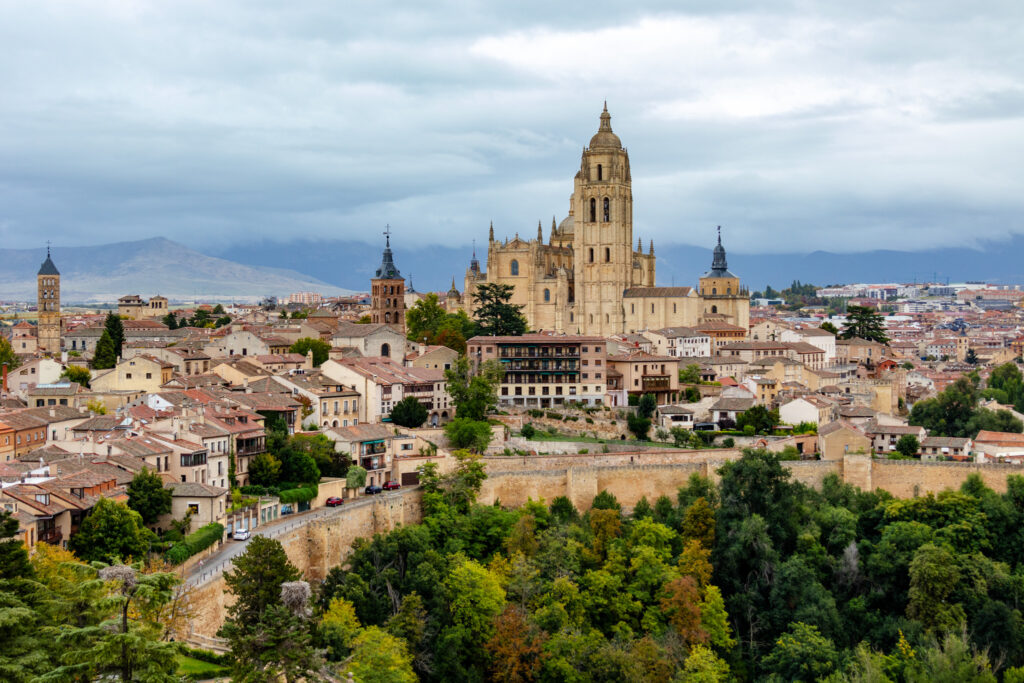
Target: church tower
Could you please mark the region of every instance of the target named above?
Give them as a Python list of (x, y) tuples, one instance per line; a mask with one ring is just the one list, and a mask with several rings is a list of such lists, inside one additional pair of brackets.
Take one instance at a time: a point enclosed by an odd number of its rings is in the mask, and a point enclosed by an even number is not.
[(37, 274), (38, 346), (39, 351), (58, 355), (61, 351), (62, 326), (60, 308), (60, 274), (50, 256), (50, 250), (48, 245), (46, 259), (41, 266)]
[(609, 113), (605, 103), (598, 130), (582, 153), (581, 167), (575, 178), (571, 213), (574, 217), (573, 258), (575, 287), (574, 326), (586, 334), (610, 335), (623, 332), (624, 327), (623, 292), (632, 285), (633, 255), (631, 176), (628, 155), (619, 138), (612, 130)]
[(728, 270), (726, 252), (721, 240), (721, 227), (717, 226), (718, 240), (713, 252), (712, 268), (699, 279), (698, 290), (703, 302), (704, 309), (701, 316), (705, 319), (714, 320), (716, 316), (723, 316), (725, 320), (732, 324), (747, 327), (749, 319), (749, 292), (742, 288), (739, 278)]
[(390, 243), (390, 229), (385, 230), (386, 242), (381, 265), (377, 270), (374, 277), (371, 281), (371, 322), (376, 323), (381, 323), (393, 325), (405, 333), (405, 282), (394, 263)]

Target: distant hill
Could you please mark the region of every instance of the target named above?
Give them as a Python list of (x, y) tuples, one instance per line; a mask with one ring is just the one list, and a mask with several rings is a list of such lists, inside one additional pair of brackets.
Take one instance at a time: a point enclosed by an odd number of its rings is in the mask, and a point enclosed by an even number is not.
[[(726, 242), (730, 269), (753, 291), (763, 290), (767, 283), (780, 290), (795, 280), (819, 285), (862, 282), (962, 281), (974, 280), (1000, 284), (1024, 284), (1024, 262), (1018, 257), (1024, 250), (1024, 237), (1015, 237), (1006, 242), (989, 245), (985, 249), (950, 248), (911, 252), (881, 250), (850, 254), (824, 253), (740, 254)], [(255, 242), (233, 247), (223, 254), (240, 262), (260, 266), (273, 265), (300, 271), (334, 285), (365, 291), (381, 257), (381, 246), (351, 241), (296, 241), (285, 245)], [(459, 290), (471, 255), (471, 247), (455, 248), (436, 246), (406, 249), (399, 242), (393, 244), (396, 265), (408, 280), (411, 273), (414, 287), (420, 291), (447, 291), (454, 275)], [(711, 249), (675, 245), (656, 246), (658, 285), (692, 285), (711, 264)], [(477, 255), (482, 266), (486, 267), (486, 244), (478, 245)]]
[[(262, 265), (245, 265), (226, 259), (209, 256), (164, 238), (145, 239), (89, 247), (53, 248), (52, 257), (61, 274), (62, 300), (68, 303), (88, 303), (111, 302), (127, 294), (138, 294), (144, 297), (160, 294), (174, 301), (219, 299), (255, 300), (268, 295), (282, 296), (297, 291), (313, 291), (328, 295), (345, 295), (350, 291), (292, 270)], [(36, 278), (38, 270), (46, 255), (46, 249), (0, 249), (0, 300), (34, 300), (36, 296)]]

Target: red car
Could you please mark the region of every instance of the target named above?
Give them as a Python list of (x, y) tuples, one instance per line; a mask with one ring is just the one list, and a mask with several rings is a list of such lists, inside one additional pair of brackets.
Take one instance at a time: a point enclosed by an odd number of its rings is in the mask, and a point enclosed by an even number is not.
[(388, 481), (383, 484), (382, 488), (385, 490), (396, 490), (401, 488), (400, 484), (395, 481)]
[(339, 497), (330, 497), (326, 499), (325, 504), (328, 507), (334, 507), (342, 505), (345, 501)]

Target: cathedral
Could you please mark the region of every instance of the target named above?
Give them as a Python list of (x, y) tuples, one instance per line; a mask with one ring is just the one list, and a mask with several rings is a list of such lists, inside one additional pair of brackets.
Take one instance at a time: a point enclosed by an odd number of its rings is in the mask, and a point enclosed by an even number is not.
[(547, 242), (538, 222), (536, 238), (495, 239), (493, 223), (489, 234), (486, 269), (482, 269), (474, 251), (461, 295), (454, 284), (445, 301), (449, 312), (461, 309), (473, 314), (473, 292), (482, 282), (513, 285), (512, 303), (520, 305), (531, 329), (604, 336), (677, 326), (695, 326), (705, 322), (727, 322), (747, 329), (749, 318), (749, 294), (728, 268), (720, 231), (711, 269), (700, 278), (696, 287), (656, 287), (655, 249), (651, 240), (646, 253), (639, 238), (634, 249), (631, 174), (628, 153), (611, 127), (611, 117), (605, 105), (598, 130), (583, 151), (580, 168), (575, 177), (568, 216), (557, 224), (553, 218)]

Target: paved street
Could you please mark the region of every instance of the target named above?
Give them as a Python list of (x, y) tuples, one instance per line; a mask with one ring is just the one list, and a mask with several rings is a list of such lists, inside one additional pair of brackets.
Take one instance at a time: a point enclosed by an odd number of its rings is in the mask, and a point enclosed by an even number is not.
[[(343, 515), (346, 509), (371, 505), (376, 498), (393, 498), (401, 495), (403, 490), (386, 492), (372, 496), (366, 496), (348, 500), (341, 506), (330, 508), (317, 508), (309, 511), (286, 516), (267, 524), (262, 525), (253, 531), (253, 536), (276, 537), (314, 520), (326, 517)], [(217, 553), (205, 559), (201, 565), (197, 565), (189, 573), (185, 583), (190, 586), (198, 586), (216, 578), (225, 570), (230, 570), (232, 560), (243, 552), (248, 541), (236, 541), (228, 539)]]

